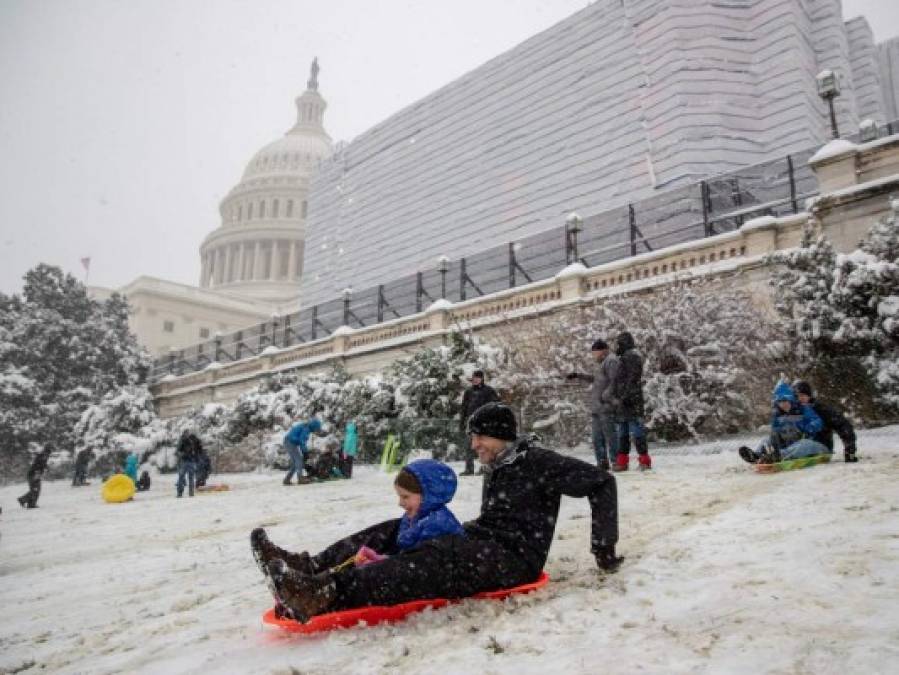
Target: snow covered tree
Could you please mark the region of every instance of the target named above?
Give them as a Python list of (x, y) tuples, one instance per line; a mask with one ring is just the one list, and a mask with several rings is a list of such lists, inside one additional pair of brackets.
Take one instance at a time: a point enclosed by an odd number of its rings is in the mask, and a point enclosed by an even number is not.
[(138, 345), (127, 326), (127, 304), (118, 294), (103, 303), (88, 298), (84, 285), (55, 267), (42, 264), (26, 273), (21, 295), (0, 296), (0, 443), (4, 470), (16, 475), (29, 460), (27, 447), (50, 447), (58, 453), (69, 454), (74, 448), (73, 430), (84, 410), (108, 392), (118, 387), (137, 384), (144, 380), (149, 367), (149, 357)]

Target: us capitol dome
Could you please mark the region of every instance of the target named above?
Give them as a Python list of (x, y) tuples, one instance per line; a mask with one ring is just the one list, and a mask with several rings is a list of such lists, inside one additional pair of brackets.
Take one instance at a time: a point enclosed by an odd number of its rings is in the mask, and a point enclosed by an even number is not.
[(309, 181), (320, 165), (332, 152), (332, 141), (322, 125), (327, 104), (318, 91), (318, 59), (312, 63), (306, 91), (296, 99), (297, 122), (285, 135), (260, 149), (248, 163), (241, 180), (220, 203), (221, 226), (208, 235), (201, 245), (201, 288), (218, 291), (277, 306), (298, 305), (302, 272)]

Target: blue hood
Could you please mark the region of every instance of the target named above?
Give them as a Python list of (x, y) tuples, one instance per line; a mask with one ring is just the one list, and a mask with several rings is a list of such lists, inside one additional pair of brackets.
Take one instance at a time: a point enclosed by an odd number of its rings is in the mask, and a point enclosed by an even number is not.
[(775, 388), (772, 395), (772, 402), (775, 404), (780, 401), (789, 401), (792, 403), (796, 403), (797, 399), (793, 390), (789, 384), (783, 381), (779, 381)]
[(307, 424), (307, 428), (312, 432), (316, 432), (321, 430), (322, 425), (321, 421), (317, 418), (311, 418)]
[(404, 468), (415, 476), (422, 488), (422, 502), (419, 512), (418, 518), (450, 502), (454, 496), (457, 486), (457, 478), (455, 472), (447, 465), (434, 459), (420, 459), (407, 464)]

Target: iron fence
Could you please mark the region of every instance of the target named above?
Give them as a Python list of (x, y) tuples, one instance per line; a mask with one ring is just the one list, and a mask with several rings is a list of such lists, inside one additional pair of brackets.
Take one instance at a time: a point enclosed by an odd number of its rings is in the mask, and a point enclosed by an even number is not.
[[(817, 147), (713, 177), (586, 217), (576, 228), (566, 224), (468, 256), (448, 261), (444, 268), (421, 271), (323, 303), (182, 349), (155, 360), (150, 378), (154, 383), (167, 375), (181, 375), (203, 369), (213, 362), (226, 363), (261, 354), (269, 347), (282, 348), (326, 337), (339, 326), (364, 327), (420, 312), (432, 302), (441, 298), (457, 302), (553, 277), (566, 265), (577, 260), (589, 267), (738, 229), (749, 218), (761, 215), (779, 216), (799, 212), (806, 199), (817, 194), (817, 182), (808, 162)], [(899, 126), (895, 121), (880, 128), (888, 136)]]

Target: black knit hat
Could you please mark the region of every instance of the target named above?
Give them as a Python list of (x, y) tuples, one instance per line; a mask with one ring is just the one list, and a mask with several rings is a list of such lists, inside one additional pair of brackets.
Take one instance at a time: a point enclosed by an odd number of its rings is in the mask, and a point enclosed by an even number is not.
[(602, 338), (597, 338), (593, 343), (591, 347), (591, 351), (598, 351), (608, 349), (609, 347), (608, 343)]
[(814, 396), (813, 395), (813, 391), (811, 385), (807, 381), (801, 380), (796, 380), (792, 385), (793, 390), (797, 394), (804, 394), (810, 397)]
[(517, 437), (517, 423), (513, 411), (507, 406), (500, 403), (492, 402), (484, 405), (477, 409), (468, 420), (468, 433), (481, 435), (508, 441), (514, 441)]

